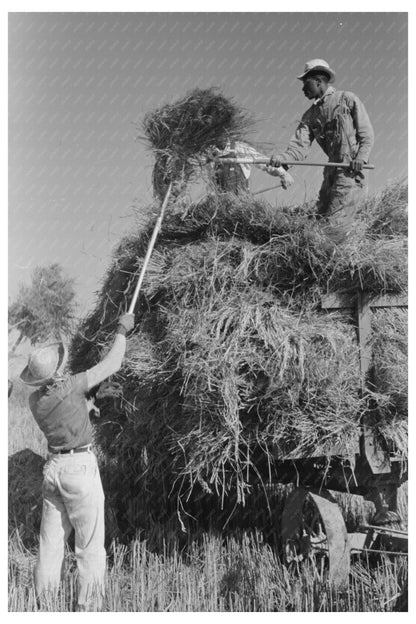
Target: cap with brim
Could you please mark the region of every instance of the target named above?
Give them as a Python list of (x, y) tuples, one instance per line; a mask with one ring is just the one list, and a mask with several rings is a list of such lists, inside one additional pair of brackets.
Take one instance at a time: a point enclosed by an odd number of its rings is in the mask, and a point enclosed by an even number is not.
[(311, 72), (319, 72), (326, 73), (329, 77), (329, 81), (330, 83), (334, 82), (335, 78), (335, 72), (331, 69), (329, 65), (325, 60), (321, 59), (315, 59), (310, 61), (305, 64), (304, 73), (296, 78), (300, 80), (304, 80)]
[(67, 350), (63, 342), (56, 342), (37, 349), (30, 355), (27, 365), (20, 375), (20, 379), (28, 385), (39, 386), (43, 385), (49, 381), (55, 376), (61, 374), (66, 365), (68, 354)]

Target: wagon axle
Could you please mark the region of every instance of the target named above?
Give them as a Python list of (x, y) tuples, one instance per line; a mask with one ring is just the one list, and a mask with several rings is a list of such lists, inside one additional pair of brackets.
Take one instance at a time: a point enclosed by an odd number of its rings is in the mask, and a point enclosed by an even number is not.
[(321, 560), (325, 559), (328, 580), (336, 587), (341, 588), (348, 583), (351, 556), (362, 554), (370, 555), (375, 554), (405, 555), (407, 551), (407, 532), (395, 528), (366, 525), (361, 526), (357, 532), (348, 533), (339, 506), (331, 494), (324, 490), (319, 493), (298, 486), (288, 498), (283, 512), (281, 533), (285, 561), (289, 564)]

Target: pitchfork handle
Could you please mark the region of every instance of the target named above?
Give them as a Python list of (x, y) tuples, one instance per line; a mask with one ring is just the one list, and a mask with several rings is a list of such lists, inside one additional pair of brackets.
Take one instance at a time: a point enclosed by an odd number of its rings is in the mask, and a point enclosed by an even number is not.
[(165, 211), (171, 191), (172, 185), (172, 181), (168, 187), (161, 208), (159, 216), (155, 225), (142, 267), (128, 311), (129, 315), (133, 313), (142, 284), (150, 259), (158, 234), (160, 230)]
[[(219, 157), (216, 161), (217, 163), (224, 162), (222, 163), (249, 164), (270, 164), (270, 158), (260, 157), (243, 157), (239, 158), (233, 157)], [(285, 161), (280, 164), (294, 166), (298, 165), (303, 166), (312, 166), (327, 167), (325, 166), (344, 168), (350, 168), (350, 163), (325, 162), (327, 163), (303, 161)], [(375, 169), (374, 165), (367, 164), (362, 166), (365, 169)]]

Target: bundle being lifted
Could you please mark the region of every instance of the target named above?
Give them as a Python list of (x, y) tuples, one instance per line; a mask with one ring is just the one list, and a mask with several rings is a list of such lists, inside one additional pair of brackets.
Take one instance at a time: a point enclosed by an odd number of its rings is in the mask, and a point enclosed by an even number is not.
[(183, 98), (172, 104), (167, 104), (145, 115), (143, 123), (144, 134), (155, 156), (155, 162), (152, 179), (155, 196), (162, 200), (171, 181), (178, 186), (184, 186), (188, 183), (204, 158), (208, 149), (220, 145), (225, 145), (228, 140), (238, 140), (246, 137), (248, 129), (253, 125), (253, 119), (250, 114), (220, 92), (218, 88), (212, 87), (203, 89), (196, 88), (188, 92)]
[[(188, 208), (186, 221), (178, 215), (167, 214), (142, 290), (137, 309), (137, 327), (128, 341), (126, 361), (116, 380), (123, 390), (115, 399), (106, 399), (101, 409), (104, 416), (96, 430), (97, 442), (115, 490), (157, 506), (170, 498), (181, 506), (197, 492), (204, 491), (221, 500), (232, 492), (242, 504), (253, 483), (272, 479), (276, 460), (338, 453), (351, 454), (356, 447), (360, 417), (367, 408), (367, 398), (360, 395), (358, 348), (352, 318), (321, 311), (321, 295), (339, 288), (351, 293), (361, 286), (374, 293), (402, 294), (406, 288), (406, 238), (403, 232), (382, 227), (377, 216), (377, 201), (361, 214), (363, 226), (355, 239), (333, 251), (324, 246), (321, 231), (307, 219), (307, 207), (275, 211), (268, 203), (247, 196), (210, 196)], [(75, 371), (95, 363), (106, 347), (118, 314), (127, 308), (152, 228), (152, 221), (145, 229), (121, 241), (92, 314), (87, 318), (73, 346), (72, 364)], [(398, 366), (394, 372), (381, 367), (373, 389), (383, 409), (379, 430), (405, 456), (407, 451), (404, 369), (406, 358), (405, 350), (398, 353), (394, 333), (387, 334), (374, 316), (375, 365), (387, 357)], [(399, 332), (405, 334), (405, 321)]]

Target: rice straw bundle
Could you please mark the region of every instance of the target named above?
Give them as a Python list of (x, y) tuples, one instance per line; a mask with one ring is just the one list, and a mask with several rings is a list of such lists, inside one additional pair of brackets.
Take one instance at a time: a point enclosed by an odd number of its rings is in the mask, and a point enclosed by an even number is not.
[(163, 198), (170, 180), (174, 182), (178, 190), (188, 182), (200, 157), (204, 155), (207, 149), (220, 145), (224, 146), (227, 141), (244, 138), (253, 123), (252, 117), (232, 100), (224, 96), (217, 87), (192, 90), (175, 103), (165, 105), (145, 115), (143, 123), (144, 134), (156, 157), (153, 175), (153, 184), (156, 197)]

